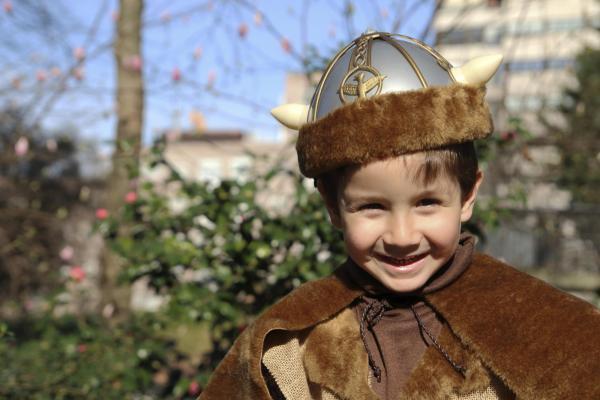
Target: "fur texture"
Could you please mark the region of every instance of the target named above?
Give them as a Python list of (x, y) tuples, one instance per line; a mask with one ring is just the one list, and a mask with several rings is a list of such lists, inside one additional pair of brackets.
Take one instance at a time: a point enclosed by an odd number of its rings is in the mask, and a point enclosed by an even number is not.
[[(427, 296), (427, 300), (448, 323), (454, 336), (446, 328), (440, 336), (440, 341), (453, 357), (467, 366), (467, 378), (457, 386), (462, 379), (431, 346), (414, 370), (406, 387), (404, 398), (434, 398), (457, 387), (460, 392), (483, 387), (488, 382), (481, 366), (488, 368), (521, 399), (600, 399), (598, 380), (600, 362), (600, 311), (589, 304), (555, 289), (488, 256), (475, 255), (471, 266), (451, 286)], [(350, 282), (344, 266), (331, 277), (305, 284), (273, 306), (245, 330), (216, 370), (200, 399), (253, 399), (266, 400), (270, 398), (261, 371), (261, 359), (266, 335), (277, 329), (300, 331), (311, 327), (315, 337), (314, 343), (306, 343), (311, 355), (306, 358), (307, 373), (314, 379), (339, 381), (340, 391), (347, 384), (352, 390), (351, 398), (370, 399), (364, 385), (368, 368), (364, 347), (360, 346), (356, 321), (353, 329), (347, 330), (347, 323), (326, 325), (363, 292)], [(353, 382), (357, 373), (364, 378), (359, 382)]]
[(319, 120), (301, 127), (296, 147), (301, 172), (308, 177), (316, 177), (324, 172), (348, 165), (366, 163), (412, 152), (433, 149), (446, 145), (470, 141), (488, 136), (494, 130), (488, 107), (485, 101), (485, 88), (459, 84), (449, 86), (435, 87), (414, 91), (384, 94), (368, 99), (360, 100), (335, 110)]

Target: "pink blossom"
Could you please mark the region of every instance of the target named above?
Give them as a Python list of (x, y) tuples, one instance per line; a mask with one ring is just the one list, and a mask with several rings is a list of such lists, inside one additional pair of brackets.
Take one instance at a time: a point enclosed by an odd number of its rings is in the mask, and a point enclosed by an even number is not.
[(36, 80), (39, 82), (43, 82), (46, 80), (47, 76), (47, 75), (46, 71), (42, 70), (38, 70), (36, 73)]
[(165, 11), (161, 13), (160, 16), (161, 21), (165, 22), (169, 22), (171, 19), (171, 13), (169, 11)]
[(283, 38), (281, 42), (282, 49), (287, 53), (290, 53), (292, 49), (291, 43), (290, 42), (287, 38)]
[(171, 77), (174, 82), (177, 82), (181, 80), (181, 72), (179, 68), (177, 67), (176, 67), (172, 70)]
[(77, 350), (79, 353), (83, 353), (87, 351), (87, 345), (85, 344), (79, 344), (77, 348)]
[(70, 261), (73, 257), (74, 255), (74, 249), (70, 246), (66, 246), (62, 248), (59, 254), (60, 259), (66, 262)]
[(95, 213), (96, 218), (100, 220), (105, 220), (107, 217), (108, 219), (109, 214), (108, 210), (104, 208), (98, 208)]
[(248, 26), (247, 24), (242, 22), (239, 26), (238, 29), (238, 33), (239, 37), (243, 39), (244, 38), (247, 36), (248, 32)]
[(55, 139), (54, 139), (51, 138), (46, 140), (46, 147), (49, 152), (54, 152), (57, 150), (58, 146), (58, 145)]
[(208, 86), (213, 86), (217, 78), (217, 74), (215, 70), (210, 70), (208, 73), (207, 78), (207, 82)]
[(510, 141), (516, 138), (516, 133), (513, 131), (504, 131), (506, 132), (502, 132), (500, 136), (501, 140), (506, 141)]
[(193, 396), (199, 393), (200, 389), (200, 385), (199, 384), (197, 381), (193, 381), (189, 384), (188, 389), (188, 394), (192, 396)]
[(81, 61), (85, 58), (86, 54), (85, 49), (82, 47), (77, 47), (73, 49), (73, 56), (77, 61)]
[(17, 157), (21, 157), (25, 156), (28, 152), (29, 148), (29, 140), (25, 137), (23, 136), (19, 138), (15, 144), (14, 149), (17, 156)]
[(78, 67), (73, 69), (72, 74), (74, 78), (80, 81), (83, 80), (85, 73), (84, 69), (82, 67)]
[(8, 1), (4, 1), (3, 6), (4, 11), (8, 14), (12, 13), (13, 9), (13, 5), (12, 2), (7, 0)]
[(61, 75), (61, 69), (57, 67), (53, 67), (51, 70), (51, 74), (53, 77), (57, 77)]
[(137, 193), (133, 191), (130, 191), (125, 195), (124, 200), (127, 204), (131, 204), (136, 202), (137, 200)]
[(262, 25), (263, 19), (263, 17), (261, 13), (260, 12), (256, 12), (254, 16), (254, 21), (255, 25), (259, 26)]
[(135, 71), (141, 71), (142, 65), (142, 61), (141, 56), (136, 54), (125, 58), (123, 63), (124, 67), (130, 70)]
[(69, 271), (69, 277), (75, 281), (80, 282), (85, 278), (86, 274), (84, 270), (81, 266), (77, 265), (74, 266), (73, 265)]
[(194, 49), (194, 51), (193, 56), (195, 60), (199, 60), (202, 56), (203, 51), (202, 47), (199, 46)]

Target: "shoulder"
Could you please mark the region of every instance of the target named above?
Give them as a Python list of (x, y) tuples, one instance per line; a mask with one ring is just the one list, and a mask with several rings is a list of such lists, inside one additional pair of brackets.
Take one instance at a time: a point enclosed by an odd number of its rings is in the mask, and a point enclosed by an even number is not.
[(600, 366), (600, 311), (590, 304), (578, 299), (487, 255), (475, 254), (471, 265), (459, 279), (446, 289), (434, 294), (430, 298), (432, 305), (443, 315), (457, 336), (480, 355), (483, 361), (519, 395), (525, 398), (600, 398), (600, 389), (594, 381)]

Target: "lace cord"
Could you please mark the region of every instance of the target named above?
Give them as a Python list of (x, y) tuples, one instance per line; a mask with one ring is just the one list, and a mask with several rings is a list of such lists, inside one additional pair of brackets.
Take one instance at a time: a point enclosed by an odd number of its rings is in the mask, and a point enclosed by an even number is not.
[(378, 383), (381, 383), (381, 368), (377, 366), (371, 351), (367, 344), (366, 333), (367, 328), (370, 330), (380, 321), (386, 309), (392, 308), (387, 301), (376, 300), (371, 302), (366, 302), (367, 306), (362, 314), (360, 322), (360, 332), (363, 343), (367, 352), (369, 365)]
[(436, 339), (427, 328), (422, 321), (420, 317), (416, 311), (413, 305), (409, 306), (415, 317), (420, 329), (425, 332), (436, 348), (444, 357), (450, 364), (454, 369), (464, 377), (466, 373), (466, 368), (454, 361), (447, 351), (443, 349), (441, 345), (437, 341)]
[[(369, 365), (378, 383), (381, 383), (381, 368), (377, 366), (370, 348), (367, 343), (366, 332), (367, 329), (372, 330), (375, 325), (381, 320), (385, 311), (393, 308), (387, 300), (376, 299), (369, 302), (363, 297), (361, 298), (367, 305), (362, 313), (360, 321), (360, 333), (363, 344), (367, 352)], [(442, 346), (438, 342), (431, 332), (425, 325), (416, 311), (413, 304), (409, 306), (415, 318), (420, 330), (426, 334), (436, 348), (456, 371), (464, 377), (466, 373), (466, 368), (456, 362)]]

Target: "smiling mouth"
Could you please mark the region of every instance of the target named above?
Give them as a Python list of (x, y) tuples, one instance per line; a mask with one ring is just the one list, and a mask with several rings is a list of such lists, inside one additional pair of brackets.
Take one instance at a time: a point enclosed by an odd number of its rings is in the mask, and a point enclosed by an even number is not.
[(377, 254), (377, 258), (384, 262), (393, 266), (400, 267), (408, 266), (417, 262), (421, 260), (426, 257), (427, 253), (423, 253), (417, 255), (401, 258), (397, 258), (384, 255), (380, 254)]

